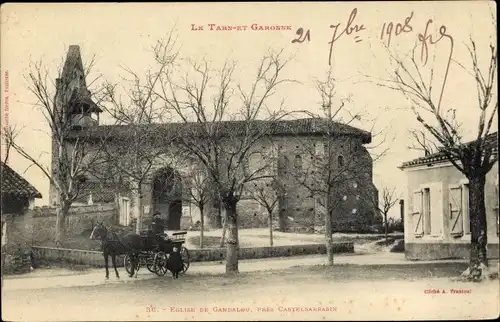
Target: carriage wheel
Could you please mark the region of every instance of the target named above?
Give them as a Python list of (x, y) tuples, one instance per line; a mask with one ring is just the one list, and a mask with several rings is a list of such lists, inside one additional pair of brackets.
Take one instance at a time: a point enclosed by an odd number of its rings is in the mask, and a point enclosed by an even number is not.
[(152, 255), (148, 255), (148, 258), (146, 262), (146, 266), (148, 270), (152, 273), (156, 273), (156, 271), (154, 259), (154, 254), (150, 254)]
[(188, 249), (186, 247), (182, 246), (180, 251), (183, 262), (183, 269), (181, 272), (181, 273), (185, 273), (188, 269), (190, 265), (190, 257)]
[(155, 273), (159, 276), (164, 276), (167, 271), (167, 256), (164, 252), (160, 251), (155, 254), (154, 259), (153, 268)]
[(148, 270), (152, 273), (156, 273), (154, 263), (148, 263), (146, 266)]
[(129, 254), (126, 254), (124, 258), (124, 267), (126, 271), (129, 275), (132, 273), (132, 262)]

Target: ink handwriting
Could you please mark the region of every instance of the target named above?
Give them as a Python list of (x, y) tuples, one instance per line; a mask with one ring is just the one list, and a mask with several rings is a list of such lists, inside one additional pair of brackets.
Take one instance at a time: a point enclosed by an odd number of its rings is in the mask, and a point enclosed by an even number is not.
[(428, 45), (434, 45), (438, 44), (441, 40), (445, 38), (449, 40), (450, 44), (450, 50), (447, 63), (442, 85), (440, 96), (437, 108), (439, 112), (444, 90), (446, 84), (453, 53), (454, 47), (454, 40), (452, 36), (447, 33), (447, 27), (443, 25), (439, 28), (439, 36), (436, 40), (428, 31), (429, 27), (433, 22), (433, 20), (429, 19), (426, 24), (424, 34), (418, 33), (418, 40), (421, 45), (421, 51), (420, 55), (421, 63), (425, 66), (428, 60)]
[[(432, 35), (429, 31), (429, 26), (433, 23), (433, 19), (428, 19), (423, 33), (418, 33), (417, 38), (417, 46), (421, 46), (420, 53), (420, 61), (423, 67), (428, 63), (429, 46), (438, 44), (444, 39), (449, 39), (450, 50), (439, 101), (438, 109), (440, 105), (444, 89), (447, 79), (454, 49), (454, 39), (447, 31), (447, 27), (443, 24), (439, 29), (438, 35)], [(342, 37), (353, 36), (354, 42), (358, 43), (362, 41), (361, 36), (361, 32), (366, 30), (365, 25), (356, 21), (358, 11), (355, 7), (350, 13), (346, 23), (342, 28), (342, 23), (333, 24), (329, 26), (333, 31), (331, 41), (328, 42), (329, 48), (328, 62), (331, 67), (332, 64), (333, 47)], [(383, 23), (380, 33), (380, 40), (389, 48), (394, 38), (402, 35), (411, 33), (413, 31), (412, 20), (414, 16), (413, 10), (406, 16), (402, 22), (398, 22), (392, 21)], [(296, 30), (296, 37), (290, 42), (295, 43), (311, 42), (311, 29), (306, 30), (301, 27)]]
[(296, 32), (297, 38), (292, 40), (292, 43), (297, 43), (295, 42), (302, 43), (307, 39), (308, 43), (310, 40), (310, 30), (307, 30), (305, 34), (304, 35), (304, 31), (302, 27), (300, 27)]
[(354, 8), (351, 12), (349, 17), (347, 23), (343, 29), (339, 30), (341, 23), (334, 25), (329, 26), (334, 29), (332, 39), (329, 43), (330, 44), (329, 59), (329, 65), (331, 65), (332, 59), (333, 45), (341, 36), (346, 35), (356, 34), (354, 38), (356, 43), (363, 41), (361, 40), (357, 34), (358, 33), (365, 30), (365, 26), (362, 24), (359, 25), (354, 23), (357, 13), (357, 8)]
[(393, 22), (385, 23), (384, 23), (382, 27), (380, 39), (384, 42), (384, 36), (387, 36), (387, 45), (389, 48), (391, 41), (393, 35), (398, 36), (403, 33), (408, 33), (412, 31), (413, 29), (410, 23), (413, 16), (413, 10), (410, 15), (405, 18), (404, 23), (405, 24), (397, 23), (395, 26)]

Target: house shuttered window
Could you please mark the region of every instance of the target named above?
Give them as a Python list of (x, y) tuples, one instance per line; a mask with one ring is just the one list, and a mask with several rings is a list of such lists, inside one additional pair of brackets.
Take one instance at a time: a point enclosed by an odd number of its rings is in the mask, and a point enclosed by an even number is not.
[(421, 190), (416, 190), (418, 191), (414, 191), (413, 196), (412, 223), (413, 221), (414, 234), (417, 238), (423, 236), (424, 232), (424, 228), (423, 207), (423, 191)]
[(464, 214), (463, 207), (464, 202), (463, 201), (463, 197), (462, 186), (453, 186), (449, 188), (449, 212), (450, 234), (455, 237), (464, 235), (463, 223), (464, 225), (463, 214)]

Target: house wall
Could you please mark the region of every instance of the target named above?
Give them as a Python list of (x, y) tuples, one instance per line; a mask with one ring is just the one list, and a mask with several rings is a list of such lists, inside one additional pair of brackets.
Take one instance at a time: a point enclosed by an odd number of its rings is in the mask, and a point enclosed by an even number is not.
[(25, 209), (25, 213), (11, 214), (2, 214), (4, 220), (6, 225), (5, 248), (5, 252), (8, 254), (15, 251), (20, 248), (30, 247), (34, 228), (33, 225), (33, 219), (34, 211), (31, 209)]
[[(450, 164), (438, 164), (431, 167), (426, 166), (406, 169), (407, 178), (405, 232), (405, 250), (407, 258), (420, 260), (454, 258), (469, 258), (470, 233), (467, 233), (467, 219), (464, 220), (463, 211), (460, 219), (464, 228), (461, 233), (456, 227), (457, 212), (450, 211), (450, 207), (454, 210), (456, 204), (461, 202), (455, 201), (455, 197), (450, 190), (457, 188), (466, 182), (466, 177)], [(488, 257), (498, 258), (499, 244), (498, 227), (498, 161), (487, 175), (485, 189), (485, 198), (488, 238)], [(431, 209), (430, 227), (424, 223), (424, 233), (420, 237), (419, 220), (419, 215), (414, 213), (414, 206), (419, 198), (415, 195), (415, 191), (426, 187), (430, 189)], [(466, 201), (468, 198), (464, 193), (462, 203), (462, 209), (467, 209)]]
[[(28, 206), (23, 208), (16, 213), (13, 212), (7, 213), (2, 210), (2, 271), (20, 273), (28, 272), (30, 267), (29, 250), (30, 250), (33, 231), (33, 210), (34, 200), (27, 199), (21, 203)], [(10, 209), (18, 208), (15, 206), (11, 206)]]

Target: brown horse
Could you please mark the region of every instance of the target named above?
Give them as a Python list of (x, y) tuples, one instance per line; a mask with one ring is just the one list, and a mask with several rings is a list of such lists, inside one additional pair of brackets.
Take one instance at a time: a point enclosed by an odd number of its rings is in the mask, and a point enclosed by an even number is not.
[(135, 268), (137, 267), (136, 257), (135, 255), (140, 251), (141, 245), (141, 237), (137, 234), (133, 233), (129, 233), (125, 235), (118, 235), (117, 233), (107, 229), (103, 223), (97, 222), (92, 231), (90, 239), (94, 240), (99, 239), (100, 241), (105, 263), (106, 275), (106, 279), (109, 279), (108, 258), (110, 255), (117, 278), (120, 278), (116, 265), (116, 256), (118, 255), (131, 254), (132, 270), (130, 275), (128, 276), (133, 277)]

